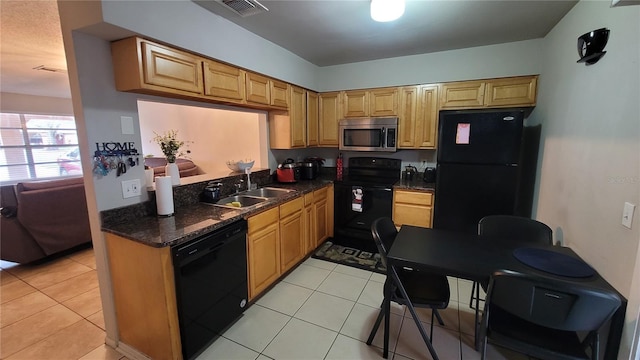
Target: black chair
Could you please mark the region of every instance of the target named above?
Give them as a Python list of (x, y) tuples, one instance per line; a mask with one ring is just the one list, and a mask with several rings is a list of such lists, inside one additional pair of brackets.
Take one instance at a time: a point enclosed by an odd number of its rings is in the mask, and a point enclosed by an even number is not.
[[(621, 304), (621, 300), (615, 292), (592, 288), (578, 283), (570, 282), (535, 275), (503, 270), (494, 273), (490, 280), (481, 324), (481, 348), (482, 360), (486, 358), (487, 341), (493, 344), (540, 359), (599, 359), (599, 330), (611, 317)], [(587, 348), (591, 349), (589, 355)]]
[[(552, 231), (546, 224), (529, 218), (516, 216), (504, 215), (490, 215), (482, 218), (478, 224), (478, 235), (489, 237), (493, 239), (507, 240), (516, 243), (525, 243), (553, 244)], [(471, 308), (476, 310), (476, 323), (478, 319), (477, 313), (479, 309), (479, 302), (484, 300), (480, 298), (478, 283), (473, 282), (469, 305)], [(488, 284), (480, 284), (486, 293)], [(475, 308), (473, 304), (475, 299)]]
[[(409, 301), (415, 307), (428, 308), (432, 309), (431, 319), (430, 338), (432, 338), (433, 332), (434, 315), (441, 325), (445, 325), (437, 310), (447, 308), (450, 297), (450, 290), (447, 276), (403, 268), (397, 270), (397, 275), (408, 298), (404, 297), (399, 287), (388, 273), (384, 286), (386, 294), (390, 294), (391, 298), (383, 300), (383, 305), (368, 339), (366, 343), (370, 346), (385, 314), (385, 301), (392, 301), (402, 305), (409, 305)], [(391, 270), (387, 260), (387, 254), (393, 243), (397, 234), (397, 230), (392, 220), (387, 217), (375, 219), (372, 225), (372, 233), (382, 261), (388, 272)], [(383, 357), (388, 358), (388, 338), (385, 338)], [(418, 320), (417, 323), (423, 339), (425, 332)], [(388, 317), (385, 321), (385, 326), (388, 331), (389, 320)]]

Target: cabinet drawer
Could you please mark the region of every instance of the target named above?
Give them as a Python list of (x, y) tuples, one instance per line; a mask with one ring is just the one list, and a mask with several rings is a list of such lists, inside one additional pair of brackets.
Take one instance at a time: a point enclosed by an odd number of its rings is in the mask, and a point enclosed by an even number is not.
[(314, 195), (313, 192), (311, 192), (304, 195), (304, 204), (305, 206), (309, 206), (313, 204), (314, 199)]
[(314, 191), (313, 195), (314, 197), (314, 201), (316, 202), (326, 200), (328, 191), (328, 188), (326, 187), (315, 191)]
[(301, 211), (302, 208), (304, 204), (304, 200), (303, 197), (299, 197), (295, 199), (288, 202), (284, 204), (280, 205), (280, 219), (282, 219), (296, 212), (297, 211)]
[(279, 207), (274, 207), (276, 208), (271, 209), (259, 214), (252, 216), (247, 219), (248, 223), (248, 232), (253, 233), (258, 230), (267, 226), (279, 222)]
[(420, 205), (427, 206), (431, 206), (433, 202), (433, 193), (429, 192), (411, 191), (395, 191), (395, 202), (399, 202), (403, 203)]
[(410, 204), (395, 204), (394, 209), (394, 222), (397, 226), (406, 224), (407, 225), (417, 226), (431, 228), (432, 209), (433, 208)]

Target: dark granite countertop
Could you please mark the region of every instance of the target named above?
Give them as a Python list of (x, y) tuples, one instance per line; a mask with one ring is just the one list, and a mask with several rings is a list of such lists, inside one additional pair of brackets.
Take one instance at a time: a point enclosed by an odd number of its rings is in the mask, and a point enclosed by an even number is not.
[(399, 189), (411, 190), (428, 191), (435, 192), (435, 183), (429, 183), (425, 182), (421, 179), (413, 180), (410, 181), (402, 179), (397, 182), (394, 186), (394, 188)]
[(233, 222), (272, 208), (301, 195), (321, 188), (333, 183), (333, 179), (329, 175), (315, 180), (306, 180), (295, 183), (268, 183), (263, 186), (287, 188), (296, 191), (265, 201), (257, 206), (246, 209), (229, 209), (198, 202), (188, 204), (184, 206), (176, 206), (174, 215), (169, 217), (161, 217), (150, 214), (149, 204), (141, 204), (135, 208), (112, 210), (108, 216), (103, 216), (102, 230), (132, 240), (154, 247), (162, 247), (179, 245), (229, 224)]

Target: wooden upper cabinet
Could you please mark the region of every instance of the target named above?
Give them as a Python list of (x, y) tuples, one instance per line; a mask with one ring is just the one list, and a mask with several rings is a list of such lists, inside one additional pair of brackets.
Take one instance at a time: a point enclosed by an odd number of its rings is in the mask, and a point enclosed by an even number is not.
[(204, 79), (204, 91), (205, 95), (213, 97), (222, 101), (227, 100), (240, 103), (245, 100), (245, 71), (238, 68), (210, 60), (203, 61)]
[(306, 147), (306, 93), (304, 89), (294, 86), (288, 86), (290, 94), (286, 97), (290, 99), (290, 105), (288, 111), (273, 110), (269, 112), (269, 141), (271, 149), (286, 149)]
[(378, 89), (358, 90), (351, 90), (342, 92), (343, 100), (343, 117), (348, 118), (367, 117), (398, 116), (398, 88), (376, 88)]
[(529, 76), (513, 77), (472, 81), (455, 82), (442, 84), (442, 89), (440, 97), (440, 109), (470, 109), (477, 108), (526, 107), (536, 105), (536, 101), (537, 75)]
[(289, 84), (278, 80), (270, 79), (270, 105), (277, 107), (280, 107), (285, 109), (289, 107)]
[(306, 117), (306, 91), (300, 87), (290, 86), (290, 94), (291, 102), (290, 106), (291, 126), (291, 139), (292, 147), (306, 147), (306, 128), (307, 124)]
[(343, 111), (344, 109), (343, 117), (347, 118), (350, 117), (365, 117), (369, 116), (369, 92), (365, 90), (351, 90), (342, 92), (343, 100)]
[(402, 148), (416, 148), (416, 130), (418, 118), (417, 114), (418, 104), (418, 100), (420, 88), (419, 86), (408, 86), (400, 89), (400, 108), (399, 115), (397, 147)]
[(487, 82), (485, 93), (485, 107), (535, 106), (536, 100), (537, 76), (526, 76), (524, 77), (519, 77), (500, 79), (494, 79)]
[(202, 67), (203, 58), (198, 56), (136, 37), (132, 37), (111, 43), (116, 89), (120, 91), (134, 91), (157, 94), (161, 93), (192, 96), (203, 94)]
[(319, 134), (318, 145), (326, 147), (338, 147), (339, 143), (339, 135), (338, 122), (341, 114), (340, 107), (340, 92), (329, 92), (327, 93), (321, 93), (319, 100)]
[(417, 115), (416, 130), (416, 144), (418, 148), (425, 149), (435, 149), (437, 140), (438, 110), (438, 85), (425, 85), (420, 87)]
[(270, 105), (271, 98), (270, 94), (271, 86), (269, 78), (255, 73), (247, 72), (246, 75), (245, 87), (246, 93), (246, 101), (249, 103), (253, 103), (265, 105)]
[(318, 140), (319, 102), (319, 96), (317, 93), (310, 91), (306, 91), (306, 99), (307, 137), (307, 146), (318, 146)]
[(442, 83), (442, 89), (440, 97), (440, 109), (453, 109), (476, 108), (484, 106), (485, 81), (465, 81), (461, 82)]
[(400, 89), (400, 110), (398, 130), (398, 147), (409, 149), (434, 149), (436, 146), (438, 111), (438, 85), (424, 85), (418, 86), (404, 87)]
[(398, 88), (386, 88), (374, 89), (369, 91), (369, 116), (377, 117), (380, 116), (394, 116), (398, 115)]

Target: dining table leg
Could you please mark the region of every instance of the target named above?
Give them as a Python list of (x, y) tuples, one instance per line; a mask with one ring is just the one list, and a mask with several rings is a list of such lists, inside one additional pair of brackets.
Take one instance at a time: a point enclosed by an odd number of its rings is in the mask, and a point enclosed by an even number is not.
[(436, 352), (430, 339), (427, 335), (425, 331), (420, 322), (420, 320), (410, 299), (404, 288), (394, 267), (390, 265), (388, 271), (391, 275), (393, 280), (396, 285), (402, 296), (406, 300), (406, 304), (423, 339), (428, 348), (433, 360), (439, 360)]

